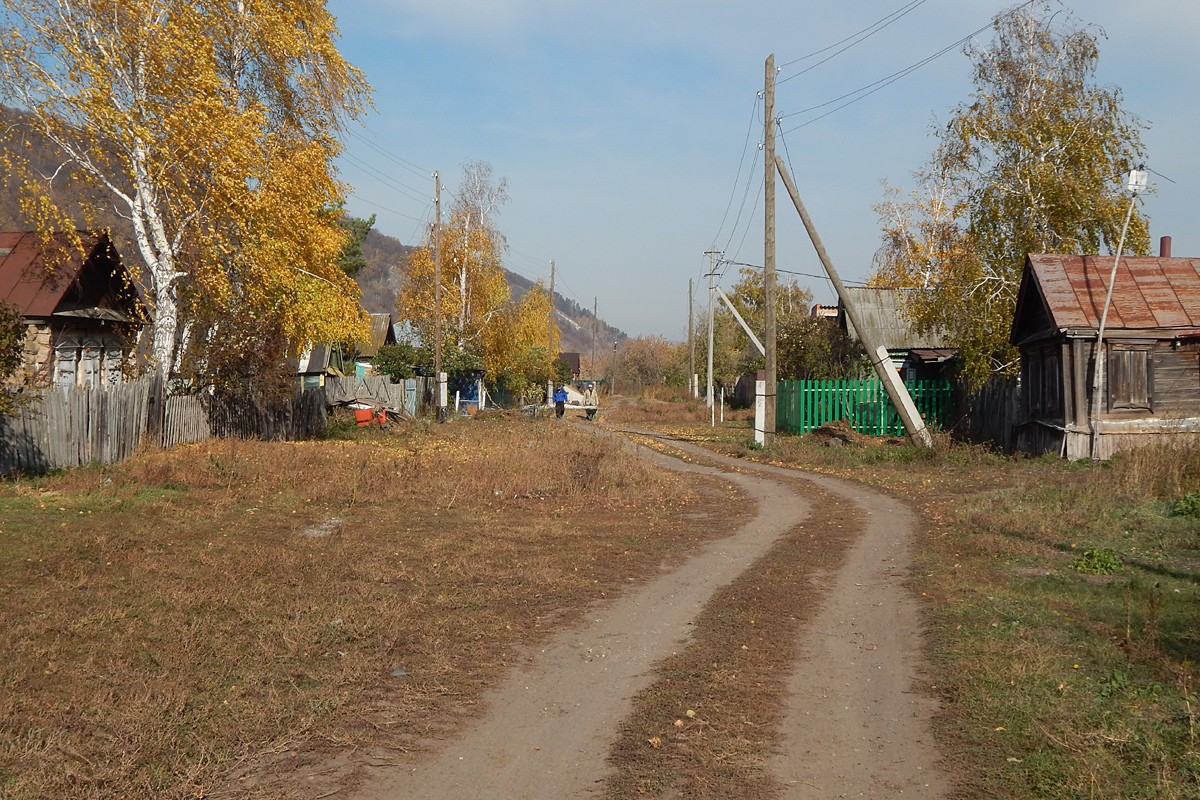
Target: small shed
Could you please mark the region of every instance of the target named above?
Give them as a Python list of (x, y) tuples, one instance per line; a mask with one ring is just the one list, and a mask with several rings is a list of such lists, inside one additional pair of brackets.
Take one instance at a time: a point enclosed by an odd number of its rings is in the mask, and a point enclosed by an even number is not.
[[(910, 321), (903, 316), (902, 307), (915, 289), (852, 287), (845, 290), (855, 306), (857, 315), (870, 330), (873, 340), (887, 349), (893, 364), (905, 381), (926, 380), (948, 379), (947, 364), (956, 351), (945, 334), (917, 332)], [(840, 301), (837, 308), (838, 326), (856, 341), (860, 338), (846, 312), (844, 302)]]
[(354, 356), (355, 371), (356, 377), (366, 377), (374, 374), (373, 367), (373, 361), (381, 346), (396, 344), (397, 341), (391, 314), (385, 313), (370, 313), (369, 318), (369, 338), (365, 341), (361, 341), (356, 344)]
[[(1105, 459), (1116, 453), (1168, 438), (1200, 439), (1200, 259), (1161, 257), (1130, 257), (1120, 259), (1106, 321), (1102, 352), (1095, 457)], [(1072, 460), (1092, 456), (1092, 360), (1114, 257), (1032, 254), (1027, 257), (1017, 300), (1010, 340), (1021, 352), (1021, 405), (1015, 435), (1016, 449), (1036, 454), (1056, 452)]]
[(23, 370), (33, 381), (63, 386), (97, 386), (121, 383), (130, 371), (138, 332), (150, 320), (137, 288), (106, 231), (77, 231), (82, 248), (76, 248), (66, 232), (51, 235), (48, 245), (36, 231), (0, 231), (0, 300), (19, 307), (27, 325)]

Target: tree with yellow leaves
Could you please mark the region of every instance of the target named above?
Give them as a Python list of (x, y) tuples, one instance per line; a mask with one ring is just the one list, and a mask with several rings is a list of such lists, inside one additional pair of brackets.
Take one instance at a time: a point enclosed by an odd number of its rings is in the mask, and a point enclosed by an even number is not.
[[(490, 164), (474, 161), (464, 166), (464, 175), (450, 218), (442, 233), (442, 272), (441, 313), (443, 324), (443, 353), (450, 351), (470, 357), (454, 359), (457, 364), (478, 365), (491, 381), (502, 383), (519, 395), (529, 385), (549, 377), (554, 354), (546, 348), (557, 349), (558, 327), (553, 327), (554, 342), (549, 341), (551, 307), (549, 293), (538, 283), (518, 302), (513, 301), (503, 262), (505, 239), (495, 226), (495, 216), (506, 198), (504, 178), (493, 183)], [(411, 255), (397, 300), (398, 317), (413, 327), (431, 350), (435, 326), (434, 252), (431, 241)]]
[(153, 355), (161, 373), (170, 374), (183, 329), (208, 338), (223, 319), (252, 317), (279, 328), (295, 350), (316, 339), (348, 340), (364, 335), (365, 325), (353, 281), (336, 265), (347, 236), (328, 209), (344, 192), (333, 176), (332, 159), (340, 152), (339, 127), (365, 110), (369, 90), (361, 74), (342, 59), (335, 46), (336, 22), (319, 0), (6, 0), (0, 22), (0, 96), (21, 108), (30, 124), (62, 153), (63, 167), (52, 175), (29, 174), (22, 209), (40, 229), (72, 229), (95, 219), (95, 207), (60, 207), (51, 198), (55, 182), (70, 178), (103, 195), (130, 223), (139, 255), (148, 271), (154, 317)]
[[(937, 132), (938, 147), (919, 179), (919, 189), (908, 199), (894, 189), (879, 207), (884, 243), (877, 255), (873, 285), (914, 287), (906, 311), (921, 331), (945, 331), (957, 347), (969, 382), (977, 386), (994, 372), (1013, 369), (1016, 355), (1007, 340), (1026, 254), (1044, 252), (1092, 255), (1116, 248), (1129, 199), (1123, 196), (1121, 178), (1143, 157), (1139, 122), (1122, 109), (1120, 90), (1095, 83), (1099, 39), (1095, 31), (1064, 14), (1055, 0), (1013, 8), (995, 17), (993, 42), (968, 50), (974, 61), (972, 101), (955, 109), (948, 124)], [(1133, 253), (1145, 253), (1149, 243), (1145, 218), (1135, 213), (1128, 237)]]

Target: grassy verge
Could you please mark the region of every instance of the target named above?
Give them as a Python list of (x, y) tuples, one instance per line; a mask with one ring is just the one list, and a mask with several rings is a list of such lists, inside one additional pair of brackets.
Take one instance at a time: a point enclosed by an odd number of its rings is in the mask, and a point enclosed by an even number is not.
[(937, 722), (939, 743), (959, 781), (958, 798), (1188, 798), (1200, 796), (1200, 734), (1196, 691), (1200, 638), (1200, 504), (1200, 450), (1156, 448), (1117, 458), (1109, 464), (1070, 464), (1057, 459), (1007, 458), (943, 440), (933, 452), (900, 443), (830, 442), (830, 436), (783, 437), (770, 451), (752, 449), (744, 422), (711, 429), (686, 420), (659, 423), (659, 430), (727, 453), (831, 473), (871, 483), (917, 503), (925, 519), (912, 586), (926, 603), (932, 673), (929, 691), (943, 698), (944, 713)]
[(574, 619), (590, 601), (614, 593), (705, 538), (735, 503), (725, 484), (680, 480), (653, 467), (616, 443), (550, 422), (467, 421), (396, 433), (352, 432), (353, 440), (300, 443), (220, 442), (143, 454), (121, 465), (0, 483), (0, 794), (7, 798), (300, 797), (286, 781), (274, 781), (338, 748), (373, 746), (416, 749), (452, 729), (487, 684), (552, 625)]

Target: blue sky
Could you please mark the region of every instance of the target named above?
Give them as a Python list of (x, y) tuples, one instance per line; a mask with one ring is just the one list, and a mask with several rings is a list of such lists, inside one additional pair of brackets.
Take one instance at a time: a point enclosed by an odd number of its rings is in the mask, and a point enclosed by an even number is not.
[[(507, 179), (510, 199), (497, 220), (510, 245), (508, 268), (531, 278), (548, 277), (550, 259), (557, 263), (557, 290), (588, 307), (596, 296), (601, 317), (632, 335), (686, 336), (688, 278), (696, 279), (698, 306), (703, 302), (704, 251), (715, 245), (731, 260), (762, 264), (761, 157), (748, 172), (762, 134), (758, 98), (768, 53), (781, 65), (843, 39), (908, 5), (908, 0), (745, 0), (736, 3), (711, 0), (329, 0), (342, 32), (341, 51), (372, 83), (376, 109), (348, 139), (340, 176), (353, 187), (346, 208), (359, 217), (377, 213), (378, 230), (417, 245), (430, 219), (433, 169), (453, 192), (465, 161), (484, 160)], [(923, 166), (934, 145), (929, 129), (969, 96), (969, 62), (959, 47), (889, 87), (803, 128), (791, 130), (816, 114), (788, 117), (782, 127), (798, 187), (844, 280), (865, 280), (880, 240), (874, 205), (883, 198), (882, 181), (911, 188), (911, 172)], [(1152, 175), (1158, 192), (1145, 198), (1153, 239), (1171, 234), (1175, 256), (1200, 256), (1200, 147), (1200, 71), (1194, 59), (1200, 40), (1200, 2), (1190, 0), (1078, 0), (1069, 4), (1077, 17), (1102, 27), (1099, 81), (1123, 89), (1126, 109), (1151, 126), (1144, 134), (1149, 166), (1176, 183)], [(908, 67), (981, 27), (1010, 3), (976, 0), (925, 0), (866, 41), (777, 89), (778, 116), (833, 99)], [(778, 207), (778, 268), (819, 275), (821, 267), (781, 186)], [(801, 277), (820, 303), (835, 301), (827, 280)], [(783, 68), (781, 79), (817, 59)], [(737, 279), (732, 267), (722, 285)]]

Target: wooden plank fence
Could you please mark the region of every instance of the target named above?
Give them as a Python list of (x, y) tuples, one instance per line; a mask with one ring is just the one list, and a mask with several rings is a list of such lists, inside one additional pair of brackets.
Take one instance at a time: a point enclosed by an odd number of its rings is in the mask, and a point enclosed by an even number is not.
[[(854, 431), (873, 436), (895, 436), (904, 434), (904, 428), (880, 380), (843, 380), (839, 381), (780, 381), (777, 386), (776, 417), (778, 430), (802, 434), (834, 421), (848, 419)], [(906, 385), (927, 425), (936, 429), (947, 427), (953, 420), (956, 404), (955, 390), (949, 381), (909, 381)]]
[(415, 417), (424, 406), (432, 403), (433, 378), (417, 377), (394, 382), (385, 377), (377, 376), (363, 378), (327, 376), (325, 384), (326, 402), (331, 405), (341, 402), (345, 398), (356, 397), (365, 402), (385, 406), (409, 417)]
[(295, 440), (317, 436), (325, 427), (325, 395), (320, 389), (300, 393), (289, 401), (262, 407), (245, 399), (223, 400), (206, 394), (167, 396), (161, 421), (152, 420), (153, 394), (161, 384), (150, 377), (120, 385), (96, 388), (49, 389), (35, 397), (26, 407), (0, 419), (0, 475), (75, 467), (94, 462), (115, 463), (131, 456), (143, 443), (165, 446), (202, 441), (217, 436)]

